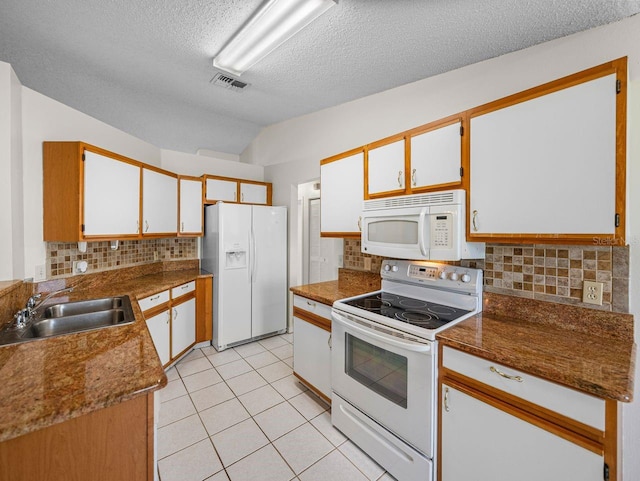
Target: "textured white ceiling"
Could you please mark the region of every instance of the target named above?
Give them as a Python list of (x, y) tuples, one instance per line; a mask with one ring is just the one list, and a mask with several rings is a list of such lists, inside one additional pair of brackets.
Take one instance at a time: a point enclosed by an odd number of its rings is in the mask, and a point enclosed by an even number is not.
[(188, 152), (204, 149), (240, 154), (264, 126), (318, 110), (633, 15), (640, 12), (640, 0), (344, 0), (240, 77), (252, 85), (241, 94), (209, 84), (215, 72), (211, 62), (218, 50), (259, 5), (262, 0), (0, 0), (0, 60), (11, 63), (23, 85), (40, 92), (162, 148)]

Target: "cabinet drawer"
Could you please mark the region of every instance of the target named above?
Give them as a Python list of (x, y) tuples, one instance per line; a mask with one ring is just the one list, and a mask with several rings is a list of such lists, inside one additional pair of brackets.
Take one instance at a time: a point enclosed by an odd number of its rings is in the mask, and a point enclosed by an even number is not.
[[(500, 364), (444, 346), (443, 351), (443, 367), (520, 398), (600, 430), (604, 430), (605, 418), (605, 400), (554, 383)], [(520, 380), (509, 379), (499, 373), (513, 377), (518, 376)]]
[(298, 308), (329, 320), (331, 320), (331, 307), (325, 304), (309, 299), (302, 297), (303, 296), (294, 295), (294, 307), (298, 307)]
[(189, 282), (173, 288), (171, 290), (171, 296), (173, 300), (181, 296), (191, 292), (195, 291), (195, 284), (196, 286), (195, 280), (190, 282)]
[(169, 290), (161, 292), (139, 300), (138, 302), (140, 307), (143, 312), (158, 306), (165, 303), (169, 301)]

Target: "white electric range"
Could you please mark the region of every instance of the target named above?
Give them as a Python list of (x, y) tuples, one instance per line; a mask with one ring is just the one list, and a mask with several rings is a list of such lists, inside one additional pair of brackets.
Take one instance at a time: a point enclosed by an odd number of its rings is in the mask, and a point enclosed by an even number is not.
[(436, 430), (437, 334), (482, 310), (482, 270), (423, 261), (385, 260), (381, 267), (382, 290), (337, 301), (332, 306), (332, 423), (356, 444), (400, 481), (431, 481), (435, 477)]

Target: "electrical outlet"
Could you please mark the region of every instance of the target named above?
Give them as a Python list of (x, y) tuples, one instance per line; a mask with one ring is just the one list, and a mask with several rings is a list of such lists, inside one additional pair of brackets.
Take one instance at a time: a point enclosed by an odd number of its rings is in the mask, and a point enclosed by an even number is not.
[(366, 271), (370, 271), (372, 267), (372, 259), (369, 257), (365, 257), (364, 260), (364, 268)]
[(603, 299), (603, 282), (585, 281), (583, 283), (583, 302), (589, 304), (602, 305)]
[(39, 282), (47, 280), (46, 279), (46, 269), (45, 265), (36, 265), (35, 267), (34, 280), (35, 282)]
[(154, 261), (158, 261), (159, 259), (159, 255), (158, 251), (154, 251), (153, 254), (153, 259)]

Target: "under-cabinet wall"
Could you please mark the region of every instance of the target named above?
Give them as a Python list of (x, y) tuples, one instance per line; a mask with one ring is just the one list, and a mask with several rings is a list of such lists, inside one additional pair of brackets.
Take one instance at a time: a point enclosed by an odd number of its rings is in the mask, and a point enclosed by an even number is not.
[[(531, 298), (559, 303), (579, 305), (584, 307), (619, 312), (629, 312), (629, 247), (615, 246), (545, 245), (524, 245), (486, 244), (485, 260), (465, 260), (453, 263), (484, 270), (484, 290), (511, 296)], [(379, 272), (383, 258), (361, 253), (359, 240), (344, 239), (344, 268), (364, 271)], [(602, 307), (582, 303), (582, 284), (585, 279), (604, 283)], [(365, 269), (365, 259), (371, 259), (371, 269)]]

